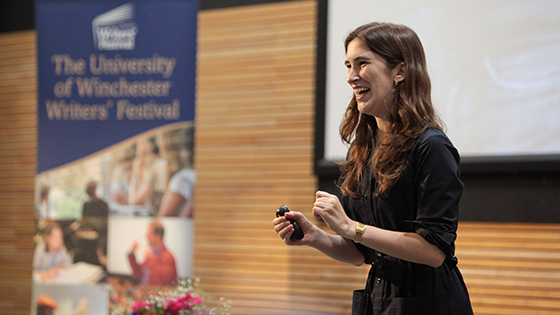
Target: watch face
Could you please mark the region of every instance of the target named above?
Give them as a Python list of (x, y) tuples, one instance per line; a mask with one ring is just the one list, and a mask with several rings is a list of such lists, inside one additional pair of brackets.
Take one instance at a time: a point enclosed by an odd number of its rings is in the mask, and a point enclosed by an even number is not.
[(366, 229), (366, 227), (364, 224), (360, 223), (358, 223), (355, 228), (356, 233), (355, 235), (354, 242), (356, 243), (360, 243), (362, 239), (362, 236)]

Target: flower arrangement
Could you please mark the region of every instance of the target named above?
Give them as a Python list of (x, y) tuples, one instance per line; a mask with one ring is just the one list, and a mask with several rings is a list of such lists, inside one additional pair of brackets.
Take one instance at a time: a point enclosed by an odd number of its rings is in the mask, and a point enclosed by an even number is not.
[(206, 295), (198, 290), (195, 290), (195, 285), (201, 280), (197, 279), (180, 279), (176, 287), (167, 287), (151, 288), (151, 291), (147, 291), (143, 293), (141, 298), (129, 305), (124, 307), (120, 304), (115, 303), (112, 307), (111, 315), (228, 315), (232, 302), (220, 297), (217, 307), (209, 307), (205, 301)]
[(202, 297), (194, 296), (188, 292), (183, 296), (175, 299), (164, 297), (161, 303), (157, 303), (142, 301), (135, 302), (132, 308), (132, 315), (154, 315), (158, 314), (171, 315), (184, 315), (188, 314), (201, 315), (205, 315), (194, 308), (203, 302)]

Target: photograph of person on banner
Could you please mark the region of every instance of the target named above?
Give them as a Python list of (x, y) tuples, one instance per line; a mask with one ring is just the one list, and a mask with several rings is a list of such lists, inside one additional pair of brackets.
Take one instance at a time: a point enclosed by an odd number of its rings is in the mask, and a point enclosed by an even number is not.
[(145, 251), (145, 258), (143, 262), (139, 263), (136, 258), (135, 252), (138, 247), (138, 241), (133, 242), (128, 257), (129, 263), (133, 272), (133, 276), (139, 280), (141, 285), (172, 285), (177, 279), (177, 270), (174, 256), (166, 247), (163, 240), (165, 231), (163, 224), (159, 220), (154, 220), (148, 225), (148, 229), (146, 237), (151, 250)]
[(42, 240), (37, 243), (34, 254), (33, 267), (39, 280), (47, 280), (55, 278), (59, 271), (67, 267), (73, 263), (64, 243), (62, 227), (55, 222), (49, 222), (43, 230), (42, 233)]
[(106, 252), (106, 244), (101, 244), (100, 240), (106, 240), (107, 228), (107, 223), (98, 231), (90, 229), (77, 230), (76, 228), (82, 226), (80, 221), (68, 220), (53, 221), (49, 220), (39, 220), (37, 226), (36, 242), (33, 263), (33, 282), (48, 285), (55, 285), (66, 284), (70, 285), (97, 284), (105, 276), (105, 267), (102, 263), (100, 253)]
[(160, 216), (176, 216), (189, 218), (193, 217), (194, 192), (196, 180), (196, 173), (193, 167), (193, 161), (191, 151), (187, 148), (183, 146), (179, 151), (179, 157), (178, 162), (180, 169), (175, 173), (174, 173), (169, 182), (161, 201), (157, 215)]

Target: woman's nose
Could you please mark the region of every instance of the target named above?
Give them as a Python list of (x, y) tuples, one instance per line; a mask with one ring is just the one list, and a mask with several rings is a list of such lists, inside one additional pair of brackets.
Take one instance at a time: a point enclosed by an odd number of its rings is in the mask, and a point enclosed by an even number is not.
[(348, 70), (347, 77), (347, 82), (350, 84), (355, 81), (359, 78), (358, 74), (353, 68), (349, 68)]

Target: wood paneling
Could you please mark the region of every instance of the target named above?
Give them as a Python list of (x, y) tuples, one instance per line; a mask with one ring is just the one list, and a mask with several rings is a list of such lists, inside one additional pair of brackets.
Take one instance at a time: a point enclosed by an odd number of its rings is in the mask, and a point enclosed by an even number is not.
[(459, 265), (468, 287), (476, 315), (504, 314), (560, 314), (560, 225), (552, 224), (461, 223), (458, 233), (457, 252), (459, 259)]
[(195, 275), (201, 279), (201, 287), (215, 295), (227, 297), (234, 302), (234, 312), (240, 314), (296, 310), (300, 301), (307, 308), (312, 307), (308, 299), (293, 295), (294, 262), (292, 258), (294, 250), (284, 245), (273, 231), (271, 222), (277, 207), (285, 203), (293, 210), (307, 212), (313, 201), (316, 184), (313, 174), (314, 68), (315, 53), (314, 49), (316, 2), (303, 1), (204, 11), (199, 14), (199, 45), (197, 86), (196, 163), (198, 177), (196, 197)]
[[(233, 301), (234, 314), (285, 312), (317, 312), (349, 315), (352, 290), (364, 287), (368, 266), (354, 267), (333, 261), (310, 248), (285, 246), (273, 231), (271, 222), (276, 208), (283, 204), (312, 218), (310, 211), (317, 185), (313, 170), (314, 82), (316, 1), (292, 1), (280, 3), (203, 11), (199, 15), (199, 43), (196, 122), (196, 167), (198, 176), (195, 222), (195, 276), (201, 279), (200, 287), (215, 297), (223, 296)], [(34, 229), (33, 208), (36, 136), (35, 33), (28, 31), (0, 35), (0, 184), (0, 308), (3, 314), (29, 314), (31, 298), (31, 267)], [(477, 315), (494, 314), (560, 314), (560, 226), (541, 224), (502, 224), (461, 222), (458, 234), (457, 255)]]
[(35, 33), (30, 31), (0, 34), (0, 149), (0, 209), (0, 307), (2, 314), (29, 314), (31, 306), (33, 237), (35, 231), (34, 220), (34, 190), (36, 131), (36, 121), (35, 117), (36, 107), (36, 87)]

